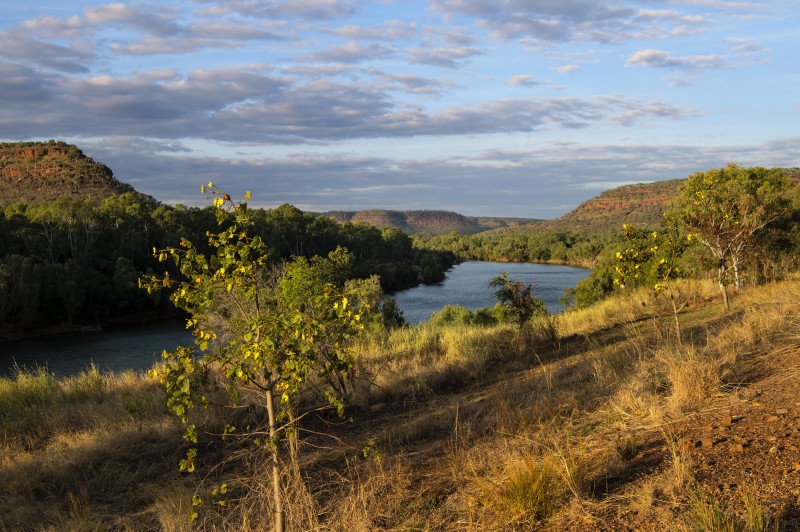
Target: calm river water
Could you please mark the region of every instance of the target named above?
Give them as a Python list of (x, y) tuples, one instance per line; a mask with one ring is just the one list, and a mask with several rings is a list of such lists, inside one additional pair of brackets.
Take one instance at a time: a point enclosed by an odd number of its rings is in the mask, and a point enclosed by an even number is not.
[(422, 285), (393, 294), (407, 322), (413, 324), (429, 319), (431, 314), (448, 304), (459, 305), (474, 310), (486, 306), (493, 306), (497, 301), (488, 283), (495, 276), (507, 272), (510, 278), (527, 283), (532, 281), (535, 287), (534, 294), (542, 299), (551, 313), (556, 313), (564, 308), (558, 300), (564, 295), (564, 289), (574, 287), (578, 282), (589, 274), (591, 270), (559, 265), (523, 263), (508, 263), (477, 261), (469, 261), (460, 264), (448, 271), (446, 280), (442, 283), (434, 285)]
[(173, 350), (179, 345), (193, 345), (193, 338), (185, 328), (185, 320), (167, 320), (126, 326), (98, 332), (71, 333), (0, 343), (0, 376), (12, 375), (14, 365), (27, 368), (44, 367), (59, 376), (76, 374), (86, 369), (92, 362), (102, 371), (122, 371), (128, 369), (143, 371), (149, 369), (155, 361), (160, 361), (162, 350)]
[[(171, 320), (122, 327), (100, 332), (74, 333), (0, 343), (0, 376), (14, 375), (14, 365), (31, 368), (41, 366), (60, 376), (76, 374), (85, 369), (93, 362), (101, 371), (146, 370), (159, 360), (163, 349), (172, 350), (179, 345), (192, 345), (192, 337), (184, 327), (184, 320)], [(496, 302), (488, 285), (490, 279), (506, 271), (511, 278), (525, 282), (533, 281), (536, 286), (535, 294), (543, 300), (551, 312), (558, 312), (562, 307), (558, 300), (565, 288), (571, 287), (588, 274), (589, 270), (564, 266), (521, 263), (501, 263), (469, 261), (456, 266), (448, 272), (446, 280), (438, 285), (423, 285), (393, 294), (408, 323), (414, 324), (428, 319), (432, 313), (449, 304), (457, 304), (474, 310), (484, 306), (492, 306)]]

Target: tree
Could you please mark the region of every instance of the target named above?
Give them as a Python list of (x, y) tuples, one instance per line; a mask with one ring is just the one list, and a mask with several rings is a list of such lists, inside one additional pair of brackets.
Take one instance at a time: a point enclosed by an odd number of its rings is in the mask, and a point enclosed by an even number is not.
[[(167, 389), (167, 405), (187, 426), (185, 440), (197, 444), (197, 428), (190, 420), (189, 413), (196, 407), (209, 405), (201, 387), (202, 376), (212, 371), (221, 373), (227, 381), (230, 403), (235, 406), (244, 393), (257, 397), (266, 410), (268, 431), (257, 429), (245, 434), (255, 446), (266, 446), (271, 454), (275, 520), (275, 530), (284, 531), (285, 521), (282, 494), (280, 440), (295, 427), (294, 407), (299, 394), (316, 380), (328, 403), (342, 413), (342, 390), (323, 383), (339, 384), (350, 364), (347, 340), (361, 329), (361, 316), (351, 308), (347, 297), (330, 284), (320, 286), (301, 301), (291, 296), (299, 291), (289, 290), (289, 297), (280, 297), (266, 251), (266, 244), (259, 236), (251, 236), (252, 224), (246, 202), (237, 203), (210, 183), (201, 189), (211, 194), (220, 232), (207, 232), (211, 253), (207, 256), (184, 238), (179, 246), (154, 251), (160, 261), (173, 261), (183, 276), (182, 280), (174, 280), (168, 275), (144, 277), (140, 283), (150, 291), (171, 288), (173, 304), (191, 314), (186, 325), (192, 330), (197, 348), (181, 347), (172, 353), (164, 352), (165, 364), (152, 372)], [(197, 448), (192, 447), (180, 467), (193, 472)], [(231, 423), (225, 427), (223, 435), (243, 435), (241, 429)], [(306, 271), (302, 264), (297, 271)]]
[(531, 283), (526, 284), (509, 278), (507, 272), (504, 272), (500, 275), (495, 277), (489, 282), (489, 286), (496, 289), (494, 293), (500, 303), (508, 307), (521, 325), (532, 317), (542, 315), (547, 315), (547, 310), (544, 302), (540, 299), (533, 295), (534, 285)]
[(648, 287), (657, 296), (664, 294), (668, 297), (673, 311), (678, 345), (682, 347), (682, 337), (679, 313), (688, 303), (686, 296), (673, 281), (682, 277), (684, 273), (679, 265), (679, 261), (690, 240), (687, 236), (679, 232), (675, 226), (668, 226), (661, 232), (649, 232), (624, 223), (622, 232), (626, 242), (625, 249), (616, 252), (616, 260), (614, 284), (622, 288), (640, 286)]
[(681, 187), (681, 194), (666, 217), (685, 227), (688, 232), (710, 252), (718, 272), (718, 279), (726, 307), (728, 303), (726, 286), (729, 282), (728, 274), (732, 271), (734, 286), (738, 289), (741, 284), (742, 267), (759, 231), (783, 216), (789, 204), (786, 194), (790, 184), (782, 169), (768, 169), (760, 167), (746, 168), (731, 163), (727, 167), (700, 172), (690, 175)]

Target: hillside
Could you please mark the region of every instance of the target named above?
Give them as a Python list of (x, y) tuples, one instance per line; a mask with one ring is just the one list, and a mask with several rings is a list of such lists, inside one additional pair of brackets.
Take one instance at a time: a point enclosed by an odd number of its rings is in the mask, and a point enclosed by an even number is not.
[[(730, 311), (723, 311), (714, 283), (682, 285), (689, 304), (681, 315), (684, 345), (678, 345), (667, 300), (631, 292), (587, 310), (564, 314), (522, 329), (510, 325), (399, 329), (358, 341), (354, 354), (357, 365), (346, 421), (322, 415), (306, 417), (298, 469), (285, 475), (289, 530), (593, 531), (602, 530), (796, 530), (800, 524), (800, 409), (794, 384), (800, 376), (800, 285), (796, 280), (737, 292)], [(61, 381), (40, 371), (0, 382), (0, 530), (271, 530), (272, 516), (267, 455), (205, 433), (195, 474), (180, 473), (177, 464), (185, 454), (178, 420), (165, 414), (163, 388), (142, 374), (102, 374), (95, 370)], [(213, 406), (202, 415), (219, 428), (231, 413)], [(254, 403), (241, 411), (241, 420), (264, 420), (264, 407)], [(232, 493), (224, 505), (214, 504), (210, 491), (222, 483)], [(194, 527), (187, 520), (195, 494), (205, 498)], [(380, 461), (366, 458), (369, 448), (380, 453)]]
[(493, 229), (508, 227), (517, 227), (535, 221), (531, 219), (504, 217), (471, 217), (448, 211), (424, 210), (399, 211), (387, 210), (364, 210), (362, 211), (330, 211), (322, 214), (341, 222), (362, 222), (381, 228), (389, 227), (399, 229), (409, 234), (435, 235), (453, 232), (464, 234), (473, 234)]
[(97, 203), (107, 197), (133, 191), (132, 187), (115, 179), (110, 168), (87, 157), (78, 147), (62, 142), (39, 142), (0, 143), (0, 207), (21, 202), (33, 204), (41, 204), (58, 198), (85, 199)]
[(679, 194), (679, 187), (683, 180), (677, 179), (643, 184), (628, 185), (604, 191), (600, 195), (585, 202), (572, 211), (551, 223), (565, 229), (596, 232), (617, 229), (626, 223), (649, 227), (658, 226), (669, 205)]

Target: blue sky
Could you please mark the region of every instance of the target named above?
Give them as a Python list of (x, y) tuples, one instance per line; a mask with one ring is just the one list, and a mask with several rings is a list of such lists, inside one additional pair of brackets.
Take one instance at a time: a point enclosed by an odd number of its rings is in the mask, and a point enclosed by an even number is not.
[(166, 203), (204, 204), (198, 186), (211, 179), (235, 196), (252, 190), (254, 205), (269, 207), (289, 202), (304, 210), (441, 209), (472, 215), (555, 218), (605, 189), (629, 183), (676, 178), (732, 162), (748, 165), (800, 167), (800, 1), (646, 0), (595, 1), (585, 0), (377, 0), (187, 0), (160, 2), (41, 1), (0, 2), (0, 141), (58, 139), (79, 145), (88, 155), (111, 166), (117, 178)]

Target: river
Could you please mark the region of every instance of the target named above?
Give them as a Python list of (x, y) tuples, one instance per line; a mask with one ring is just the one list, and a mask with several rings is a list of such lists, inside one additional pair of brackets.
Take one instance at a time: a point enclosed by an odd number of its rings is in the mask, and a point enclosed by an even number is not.
[(392, 294), (395, 298), (398, 306), (407, 322), (413, 324), (429, 319), (431, 314), (448, 304), (459, 305), (474, 310), (487, 306), (493, 306), (497, 301), (488, 283), (493, 278), (507, 271), (511, 279), (534, 284), (534, 295), (542, 299), (550, 313), (556, 313), (563, 309), (563, 304), (559, 300), (564, 294), (564, 289), (573, 287), (591, 272), (587, 269), (560, 265), (525, 263), (507, 263), (480, 261), (467, 261), (456, 266), (447, 272), (447, 277), (443, 283), (432, 285), (422, 285)]
[[(0, 377), (13, 375), (15, 366), (31, 368), (43, 367), (59, 376), (73, 375), (85, 369), (93, 362), (101, 371), (146, 370), (161, 359), (160, 354), (164, 349), (173, 350), (179, 345), (192, 345), (192, 338), (181, 319), (119, 327), (100, 332), (71, 333), (0, 343)], [(393, 294), (407, 321), (412, 324), (427, 320), (431, 314), (448, 304), (457, 304), (474, 310), (484, 306), (491, 306), (496, 302), (488, 285), (490, 279), (506, 271), (512, 279), (535, 283), (535, 295), (544, 301), (549, 311), (554, 313), (563, 308), (559, 300), (565, 288), (571, 287), (588, 274), (589, 270), (565, 266), (522, 263), (504, 263), (469, 261), (458, 265), (448, 271), (444, 282), (436, 285), (423, 285)]]
[(193, 338), (185, 328), (185, 320), (166, 320), (118, 327), (100, 332), (67, 333), (0, 343), (0, 376), (8, 376), (14, 373), (14, 365), (28, 368), (43, 367), (59, 376), (78, 374), (93, 363), (102, 371), (147, 370), (157, 361), (161, 360), (163, 350), (173, 350), (179, 345), (193, 345)]

